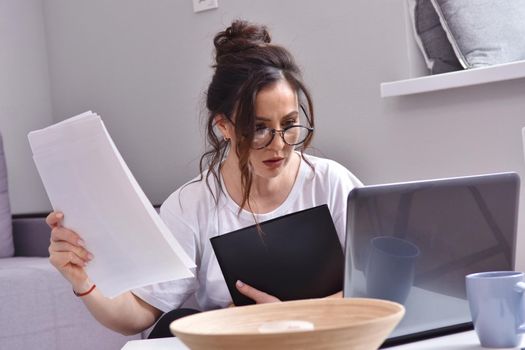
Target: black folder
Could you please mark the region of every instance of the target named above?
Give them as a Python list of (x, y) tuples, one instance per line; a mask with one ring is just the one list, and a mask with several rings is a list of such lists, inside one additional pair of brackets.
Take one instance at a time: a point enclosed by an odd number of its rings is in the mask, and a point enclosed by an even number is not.
[(210, 239), (233, 301), (236, 306), (252, 304), (255, 302), (239, 293), (235, 286), (236, 281), (240, 280), (283, 301), (324, 297), (334, 294), (342, 290), (343, 285), (344, 259), (341, 245), (327, 204), (316, 207), (293, 213), (267, 221), (251, 226), (219, 236)]

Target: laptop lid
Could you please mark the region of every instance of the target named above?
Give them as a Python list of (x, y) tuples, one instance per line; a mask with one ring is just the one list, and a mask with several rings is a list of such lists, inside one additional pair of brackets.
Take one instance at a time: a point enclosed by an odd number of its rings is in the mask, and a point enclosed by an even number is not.
[(370, 186), (355, 189), (349, 194), (345, 258), (344, 297), (370, 297), (392, 300), (403, 304), (407, 310), (404, 317), (383, 346), (409, 342), (471, 327), (471, 318), (465, 290), (465, 275), (480, 271), (513, 270), (514, 266), (519, 188), (519, 177), (515, 172)]

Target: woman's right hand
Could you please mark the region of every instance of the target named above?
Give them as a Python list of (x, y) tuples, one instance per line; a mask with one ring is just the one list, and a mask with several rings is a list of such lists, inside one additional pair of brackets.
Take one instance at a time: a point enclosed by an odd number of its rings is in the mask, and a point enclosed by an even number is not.
[(85, 243), (77, 233), (62, 226), (62, 222), (64, 215), (60, 212), (52, 212), (46, 217), (46, 222), (51, 229), (51, 234), (49, 250), (50, 255), (49, 259), (51, 263), (72, 285), (74, 290), (79, 291), (83, 291), (90, 282), (84, 268), (93, 257), (92, 254), (85, 249)]

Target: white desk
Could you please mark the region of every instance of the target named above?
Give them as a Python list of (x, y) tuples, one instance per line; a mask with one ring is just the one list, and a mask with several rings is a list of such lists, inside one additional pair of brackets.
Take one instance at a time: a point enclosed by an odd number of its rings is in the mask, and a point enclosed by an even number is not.
[[(418, 342), (393, 347), (385, 348), (388, 350), (440, 350), (444, 349), (449, 350), (476, 350), (487, 349), (481, 347), (475, 331), (467, 331), (469, 332), (464, 332), (436, 338), (434, 338)], [(522, 347), (525, 347), (525, 341), (522, 342)], [(514, 349), (521, 349), (518, 347)], [(493, 350), (499, 350), (497, 349), (490, 349)], [(508, 348), (504, 350), (510, 350)]]
[(189, 348), (182, 343), (178, 338), (173, 337), (171, 338), (150, 339), (144, 340), (136, 340), (128, 341), (122, 349), (123, 350), (189, 350)]
[[(389, 350), (451, 350), (478, 350), (485, 349), (480, 346), (477, 336), (474, 331), (467, 331), (469, 332), (464, 332), (418, 342), (393, 347), (385, 348)], [(121, 350), (190, 350), (181, 341), (176, 338), (160, 338), (162, 339), (142, 340), (137, 340), (129, 341)], [(521, 345), (525, 348), (525, 340)], [(519, 347), (515, 349), (520, 349)], [(490, 349), (494, 350), (498, 349)]]

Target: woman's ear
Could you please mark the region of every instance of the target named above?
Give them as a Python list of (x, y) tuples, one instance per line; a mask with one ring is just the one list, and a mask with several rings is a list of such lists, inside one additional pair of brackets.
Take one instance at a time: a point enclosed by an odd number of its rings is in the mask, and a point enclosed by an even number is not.
[(227, 140), (231, 139), (233, 131), (232, 129), (232, 125), (228, 118), (224, 115), (220, 114), (215, 116), (214, 120), (216, 126), (221, 133), (225, 140)]

